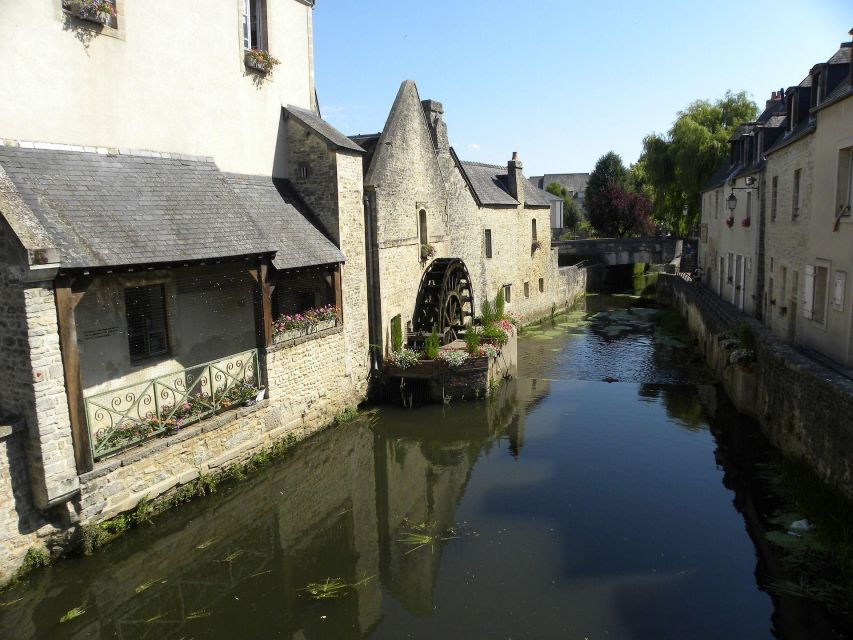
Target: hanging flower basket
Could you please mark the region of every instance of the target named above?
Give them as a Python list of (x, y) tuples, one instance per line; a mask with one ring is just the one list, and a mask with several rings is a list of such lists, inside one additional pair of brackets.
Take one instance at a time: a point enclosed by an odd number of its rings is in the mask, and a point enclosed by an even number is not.
[(747, 217), (742, 220), (742, 226), (746, 228), (750, 227), (751, 225), (751, 217)]
[(268, 51), (256, 49), (252, 49), (245, 52), (245, 62), (246, 66), (265, 74), (271, 74), (275, 66), (280, 65), (280, 61), (271, 55)]
[(116, 11), (114, 3), (107, 0), (63, 0), (62, 5), (63, 9), (83, 20), (94, 22), (104, 25), (109, 25), (116, 15)]
[(542, 243), (539, 241), (533, 241), (531, 245), (531, 251), (534, 252), (542, 247)]
[(735, 217), (731, 216), (727, 218), (726, 218), (725, 222), (728, 227), (732, 228), (734, 224), (734, 218)]
[(434, 247), (430, 244), (422, 244), (420, 248), (420, 255), (422, 260), (426, 260), (435, 256), (436, 251)]

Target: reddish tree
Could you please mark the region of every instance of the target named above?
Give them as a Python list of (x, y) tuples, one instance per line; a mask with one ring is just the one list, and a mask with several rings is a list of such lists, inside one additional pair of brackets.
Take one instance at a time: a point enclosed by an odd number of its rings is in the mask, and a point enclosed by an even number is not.
[(595, 195), (593, 206), (589, 207), (589, 222), (600, 234), (610, 237), (618, 237), (647, 235), (653, 233), (653, 226), (650, 215), (652, 206), (650, 199), (640, 193), (626, 190), (619, 186), (611, 184), (606, 186)]

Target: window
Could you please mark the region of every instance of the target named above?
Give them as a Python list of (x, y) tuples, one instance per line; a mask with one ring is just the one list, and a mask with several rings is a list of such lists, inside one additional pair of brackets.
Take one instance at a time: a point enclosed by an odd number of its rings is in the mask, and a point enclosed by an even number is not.
[(298, 177), (303, 179), (308, 178), (309, 174), (309, 168), (307, 163), (300, 163), (298, 166)]
[(490, 229), (485, 229), (484, 235), (485, 251), (485, 258), (492, 258), (492, 233)]
[(720, 193), (719, 190), (715, 190), (714, 215), (714, 219), (718, 219), (719, 209), (719, 197)]
[(838, 159), (837, 193), (835, 217), (850, 216), (853, 209), (853, 147), (843, 149), (839, 150)]
[(778, 176), (774, 176), (772, 179), (771, 196), (771, 220), (775, 220), (777, 212), (778, 192)]
[(536, 219), (532, 219), (531, 224), (532, 243), (533, 242), (537, 242), (537, 223)]
[(504, 298), (506, 303), (510, 303), (511, 301), (511, 286), (512, 285), (508, 284), (503, 286), (504, 294)]
[(125, 290), (125, 305), (129, 348), (131, 363), (137, 363), (150, 358), (168, 353), (168, 339), (165, 304), (164, 288), (162, 284), (150, 286), (129, 288)]
[(747, 193), (746, 212), (746, 218), (751, 218), (752, 198), (752, 193), (751, 191)]
[(525, 281), (523, 286), (524, 288), (524, 296), (526, 299), (529, 298), (530, 293), (529, 286), (529, 282)]
[(540, 293), (544, 293), (544, 278), (539, 278), (538, 281), (538, 289)]
[(420, 243), (424, 245), (428, 244), (427, 214), (425, 210), (421, 209), (418, 214)]
[(800, 212), (800, 191), (801, 169), (796, 169), (794, 173), (792, 199), (792, 220), (796, 220), (799, 216)]
[(781, 283), (780, 298), (779, 300), (781, 305), (784, 306), (785, 304), (787, 289), (787, 269), (784, 265), (780, 268), (781, 276)]
[(244, 49), (248, 50), (253, 49), (258, 49), (262, 50), (266, 49), (266, 39), (265, 0), (244, 0), (243, 31), (243, 41)]

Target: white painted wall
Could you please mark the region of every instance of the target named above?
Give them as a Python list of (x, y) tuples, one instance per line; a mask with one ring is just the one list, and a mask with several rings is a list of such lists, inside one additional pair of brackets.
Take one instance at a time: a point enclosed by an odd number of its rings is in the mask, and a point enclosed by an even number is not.
[(246, 69), (243, 58), (242, 25), (243, 0), (190, 0), (179, 2), (164, 0), (118, 0), (118, 29), (101, 28), (69, 16), (61, 10), (61, 0), (18, 1), (4, 0), (0, 5), (0, 79), (4, 97), (0, 102), (0, 138), (151, 150), (211, 156), (224, 171), (269, 175), (272, 170), (282, 103), (310, 107), (313, 101), (312, 8), (299, 0), (267, 0), (268, 49), (282, 63), (266, 78)]

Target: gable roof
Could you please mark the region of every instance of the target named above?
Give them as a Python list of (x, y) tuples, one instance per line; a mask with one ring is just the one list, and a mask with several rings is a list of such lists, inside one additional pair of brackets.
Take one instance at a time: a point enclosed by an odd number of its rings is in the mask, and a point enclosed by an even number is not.
[(242, 200), (250, 216), (261, 225), (276, 247), (273, 266), (281, 270), (315, 265), (345, 262), (344, 256), (338, 247), (325, 235), (325, 231), (297, 194), (289, 181), (265, 176), (224, 173), (226, 180)]
[[(459, 160), (459, 165), (478, 202), (482, 206), (518, 206), (519, 202), (509, 193), (507, 167), (482, 163)], [(525, 205), (533, 206), (550, 207), (550, 203), (545, 196), (545, 192), (537, 188), (527, 180), (523, 178)]]
[(364, 149), (340, 132), (327, 122), (318, 116), (315, 112), (291, 105), (288, 105), (285, 109), (286, 113), (294, 117), (305, 126), (313, 131), (328, 143), (337, 148), (362, 153), (364, 153)]
[(586, 188), (590, 175), (589, 173), (558, 173), (556, 174), (545, 174), (542, 176), (535, 176), (530, 178), (536, 186), (543, 189), (554, 181), (567, 190), (576, 193), (583, 192)]
[(283, 235), (301, 233), (300, 245), (316, 246), (324, 262), (343, 260), (327, 246), (320, 251), (321, 240), (328, 242), (319, 231), (300, 222), (298, 211), (286, 202), (252, 210), (210, 158), (193, 159), (153, 153), (138, 155), (0, 146), (0, 163), (23, 200), (58, 250), (61, 268), (78, 268), (170, 263), (268, 253), (290, 248), (288, 244), (281, 245)]

